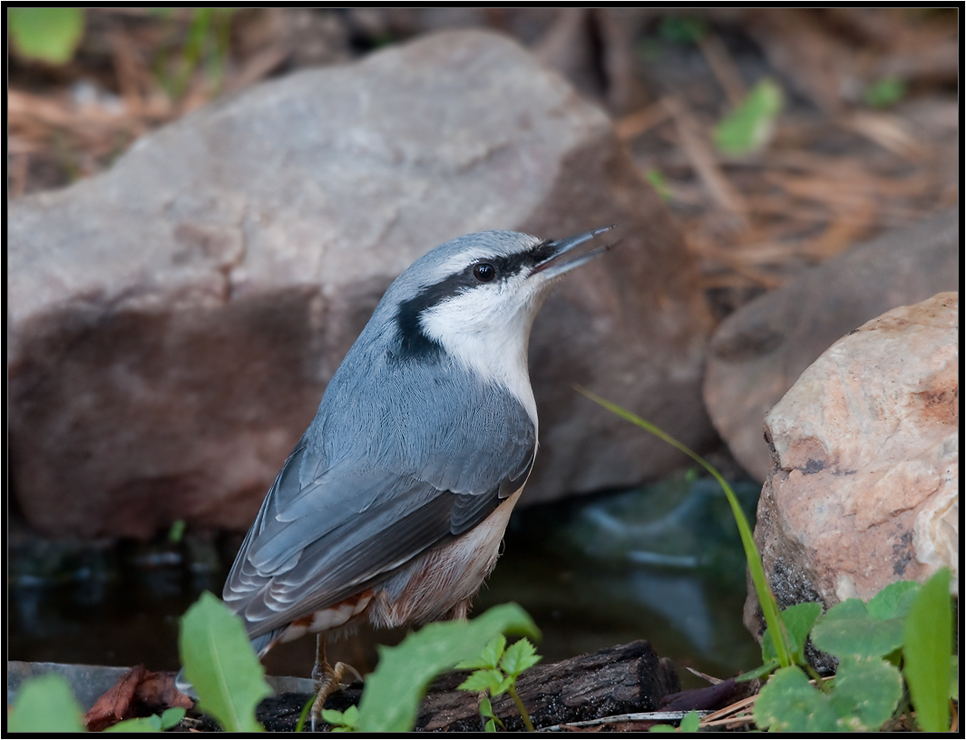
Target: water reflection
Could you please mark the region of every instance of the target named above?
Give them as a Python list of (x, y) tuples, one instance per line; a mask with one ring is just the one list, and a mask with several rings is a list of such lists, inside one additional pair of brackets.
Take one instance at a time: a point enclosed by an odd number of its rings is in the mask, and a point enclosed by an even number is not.
[[(474, 608), (476, 614), (494, 604), (516, 601), (529, 611), (545, 634), (539, 650), (549, 662), (637, 639), (649, 639), (660, 655), (718, 676), (730, 675), (757, 665), (758, 648), (740, 623), (745, 593), (745, 567), (737, 531), (725, 498), (713, 481), (690, 479), (682, 475), (641, 490), (525, 509), (514, 514), (506, 537), (505, 553)], [(164, 541), (136, 546), (128, 543), (109, 551), (66, 558), (69, 574), (58, 573), (46, 560), (43, 570), (17, 565), (11, 567), (9, 659), (131, 666), (143, 662), (151, 670), (177, 669), (177, 619), (204, 589), (218, 593), (241, 537), (193, 536), (178, 545)], [(270, 671), (282, 675), (309, 675), (313, 656), (313, 640), (304, 639), (272, 651), (267, 664)], [(374, 664), (373, 640), (390, 643), (402, 638), (401, 630), (392, 634), (363, 632), (355, 641), (336, 646), (330, 657), (352, 661), (361, 668)], [(759, 488), (750, 483), (735, 486), (747, 510), (753, 511)]]

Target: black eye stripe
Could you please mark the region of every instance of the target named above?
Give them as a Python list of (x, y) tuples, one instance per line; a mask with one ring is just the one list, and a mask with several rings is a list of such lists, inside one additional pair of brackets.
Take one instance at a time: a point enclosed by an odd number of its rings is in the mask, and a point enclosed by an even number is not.
[[(395, 317), (399, 333), (399, 355), (400, 359), (417, 358), (427, 361), (438, 359), (443, 348), (423, 332), (420, 322), (420, 316), (423, 312), (460, 293), (479, 288), (484, 284), (509, 278), (523, 270), (528, 270), (547, 256), (542, 244), (529, 251), (509, 256), (495, 256), (482, 258), (468, 266), (463, 270), (444, 279), (435, 284), (424, 287), (414, 296), (408, 300), (401, 302)], [(494, 275), (488, 280), (479, 278), (475, 271), (484, 265), (489, 265)]]

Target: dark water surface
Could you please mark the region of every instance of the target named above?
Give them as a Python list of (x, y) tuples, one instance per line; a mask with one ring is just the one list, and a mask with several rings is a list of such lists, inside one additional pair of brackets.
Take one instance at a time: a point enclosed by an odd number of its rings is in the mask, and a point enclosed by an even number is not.
[[(544, 633), (538, 650), (548, 662), (638, 639), (648, 639), (660, 655), (673, 659), (685, 687), (702, 685), (683, 669), (686, 665), (722, 678), (759, 665), (759, 648), (740, 622), (746, 589), (742, 547), (724, 495), (713, 481), (679, 476), (643, 489), (524, 509), (512, 515), (503, 555), (474, 608), (475, 615), (496, 604), (515, 600), (529, 612)], [(126, 543), (109, 548), (14, 547), (11, 553), (8, 600), (8, 659), (127, 666), (143, 663), (151, 670), (176, 670), (178, 618), (205, 588), (218, 594), (241, 537), (190, 534), (177, 544), (162, 540), (149, 545)], [(314, 638), (304, 638), (275, 649), (266, 660), (267, 671), (279, 675), (309, 676), (314, 658)], [(330, 658), (345, 660), (365, 671), (375, 663), (374, 642), (395, 643), (404, 631), (359, 634), (330, 648)], [(749, 481), (736, 487), (750, 517), (760, 488)]]

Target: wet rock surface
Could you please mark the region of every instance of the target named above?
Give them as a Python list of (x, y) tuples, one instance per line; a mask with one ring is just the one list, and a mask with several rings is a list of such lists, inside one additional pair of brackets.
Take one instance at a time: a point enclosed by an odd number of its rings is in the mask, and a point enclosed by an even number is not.
[(17, 503), (31, 525), (51, 535), (147, 537), (179, 518), (200, 526), (246, 528), (277, 470), (316, 410), (325, 385), (391, 280), (422, 253), (452, 236), (501, 227), (553, 237), (616, 222), (625, 244), (555, 290), (535, 323), (530, 366), (541, 419), (541, 452), (526, 495), (533, 501), (637, 482), (672, 468), (680, 459), (669, 448), (574, 394), (572, 383), (581, 383), (649, 418), (696, 449), (714, 436), (699, 397), (702, 359), (711, 322), (680, 236), (654, 190), (642, 181), (604, 114), (510, 40), (486, 33), (453, 31), (375, 54), (359, 64), (302, 72), (213, 104), (139, 141), (109, 172), (67, 189), (24, 198), (10, 204), (9, 371), (12, 479)]
[[(821, 601), (827, 608), (853, 596), (867, 600), (888, 584), (900, 580), (924, 581), (942, 566), (952, 568), (954, 592), (958, 581), (959, 514), (958, 493), (959, 462), (958, 293), (941, 293), (916, 305), (896, 308), (867, 323), (831, 346), (803, 375), (766, 417), (766, 430), (773, 449), (774, 466), (761, 494), (755, 536), (767, 575), (781, 607), (804, 601)], [(745, 624), (758, 637), (765, 628), (753, 590), (745, 606)]]

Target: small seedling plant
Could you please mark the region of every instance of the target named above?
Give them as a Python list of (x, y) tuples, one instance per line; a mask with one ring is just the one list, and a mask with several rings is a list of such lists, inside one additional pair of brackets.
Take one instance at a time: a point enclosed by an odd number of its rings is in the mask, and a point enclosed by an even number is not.
[(515, 704), (528, 731), (535, 731), (530, 717), (516, 689), (516, 680), (522, 672), (538, 663), (542, 657), (536, 654), (535, 648), (529, 640), (522, 638), (507, 648), (505, 636), (500, 635), (489, 642), (477, 658), (457, 664), (456, 669), (474, 671), (458, 688), (465, 691), (480, 692), (484, 694), (480, 701), (480, 710), (486, 732), (495, 732), (497, 723), (504, 729), (503, 723), (493, 712), (491, 699), (506, 693), (510, 695)]

